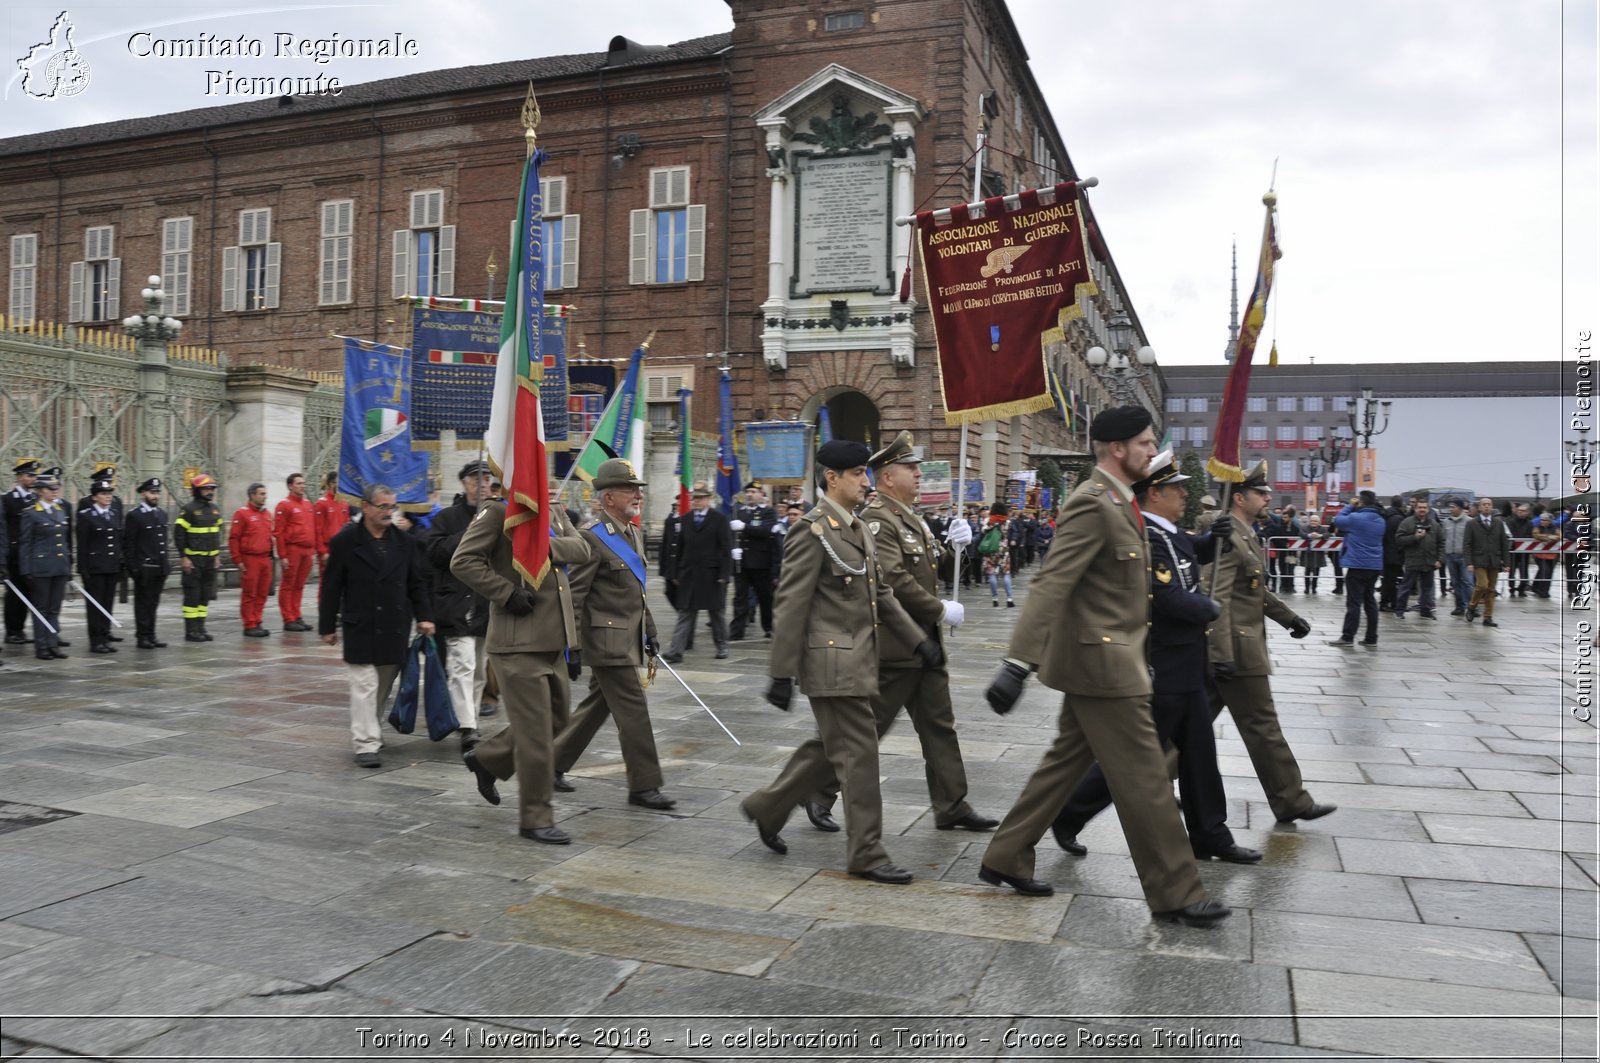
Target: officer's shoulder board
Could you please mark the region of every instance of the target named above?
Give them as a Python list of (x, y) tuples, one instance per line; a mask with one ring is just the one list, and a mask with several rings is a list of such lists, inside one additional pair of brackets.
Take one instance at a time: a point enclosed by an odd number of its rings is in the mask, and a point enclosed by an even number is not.
[(594, 528), (602, 522), (601, 518), (597, 517), (591, 517), (580, 525), (580, 530), (589, 530)]

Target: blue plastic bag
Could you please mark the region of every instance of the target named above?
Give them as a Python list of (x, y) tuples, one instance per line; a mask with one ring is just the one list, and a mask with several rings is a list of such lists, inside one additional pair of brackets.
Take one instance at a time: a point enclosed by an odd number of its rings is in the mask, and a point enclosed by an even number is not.
[(454, 710), (445, 670), (432, 637), (419, 635), (411, 644), (401, 675), (399, 689), (388, 720), (400, 733), (410, 734), (414, 732), (419, 698), (421, 698), (430, 739), (437, 742), (457, 731), (460, 725)]

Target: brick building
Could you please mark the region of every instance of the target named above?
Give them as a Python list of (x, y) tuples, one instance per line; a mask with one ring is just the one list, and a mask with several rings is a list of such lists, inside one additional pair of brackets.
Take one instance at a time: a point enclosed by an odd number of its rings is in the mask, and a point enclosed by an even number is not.
[[(342, 95), (285, 97), (0, 140), (0, 236), (10, 249), (10, 319), (112, 324), (137, 304), (143, 277), (159, 272), (189, 341), (225, 351), (231, 361), (328, 370), (340, 365), (334, 332), (404, 343), (405, 314), (395, 299), (411, 293), (499, 298), (505, 281), (488, 270), (505, 262), (523, 144), (519, 115), (530, 80), (542, 106), (552, 299), (576, 305), (572, 326), (590, 353), (622, 357), (652, 329), (658, 333), (647, 364), (653, 423), (664, 432), (675, 415), (678, 384), (695, 387), (695, 429), (716, 431), (715, 367), (723, 356), (733, 368), (734, 419), (814, 418), (826, 401), (836, 434), (872, 441), (909, 426), (929, 457), (955, 458), (958, 429), (944, 426), (927, 309), (896, 298), (910, 230), (893, 225), (950, 180), (932, 207), (970, 197), (972, 146), (984, 112), (992, 140), (983, 179), (986, 195), (1006, 193), (1074, 176), (1065, 146), (1028, 67), (1027, 53), (1002, 0), (865, 0), (852, 8), (801, 0), (730, 0), (731, 32), (654, 48), (616, 37), (606, 51), (438, 71), (347, 87)], [(990, 485), (1045, 455), (1086, 451), (1083, 429), (1049, 412), (973, 430), (966, 465)], [(1139, 321), (1104, 246), (1094, 267), (1102, 295), (1083, 301), (1084, 318), (1052, 354), (1063, 381), (1094, 408), (1107, 402), (1082, 360), (1117, 309)], [(651, 469), (657, 482), (671, 480), (670, 443)]]

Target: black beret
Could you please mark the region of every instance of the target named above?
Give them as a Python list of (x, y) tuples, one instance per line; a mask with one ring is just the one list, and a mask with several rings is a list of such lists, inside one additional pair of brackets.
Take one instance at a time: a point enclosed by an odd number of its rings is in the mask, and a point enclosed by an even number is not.
[(1103, 442), (1120, 442), (1133, 438), (1153, 424), (1153, 417), (1147, 409), (1139, 405), (1128, 405), (1104, 410), (1094, 417), (1090, 427), (1091, 440)]
[(863, 443), (853, 441), (836, 439), (823, 444), (816, 453), (816, 461), (818, 465), (838, 471), (843, 471), (867, 465), (873, 451)]

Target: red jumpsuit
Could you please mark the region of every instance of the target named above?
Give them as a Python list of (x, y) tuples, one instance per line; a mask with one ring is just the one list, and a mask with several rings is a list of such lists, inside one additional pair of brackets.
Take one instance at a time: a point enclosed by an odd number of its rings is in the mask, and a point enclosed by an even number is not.
[(245, 631), (262, 627), (263, 614), (271, 583), (273, 540), (272, 515), (263, 508), (258, 509), (247, 504), (233, 514), (229, 535), (229, 552), (241, 569), (241, 618)]
[(303, 497), (296, 498), (292, 493), (276, 505), (273, 523), (277, 553), (284, 565), (278, 593), (280, 613), (285, 624), (301, 622), (302, 593), (309, 576), (313, 557), (317, 550), (318, 529), (314, 503)]
[(333, 491), (329, 491), (314, 503), (316, 544), (315, 549), (318, 558), (319, 580), (324, 574), (331, 539), (351, 521), (350, 507), (338, 499)]

